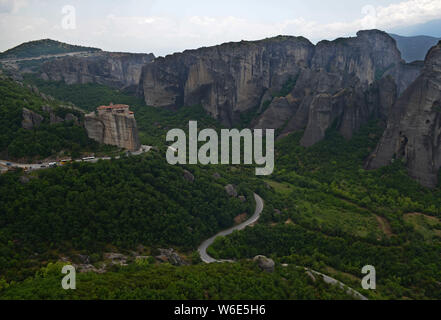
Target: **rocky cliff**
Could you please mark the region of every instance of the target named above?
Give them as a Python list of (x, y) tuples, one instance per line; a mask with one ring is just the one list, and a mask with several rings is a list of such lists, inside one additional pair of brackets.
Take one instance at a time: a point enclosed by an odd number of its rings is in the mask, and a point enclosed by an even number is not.
[(139, 54), (121, 53), (99, 52), (97, 53), (91, 53), (86, 56), (71, 56), (50, 60), (41, 66), (41, 76), (44, 80), (63, 81), (69, 84), (75, 84), (96, 83), (110, 86), (121, 89), (138, 86), (140, 79), (142, 67), (154, 59), (154, 54)]
[(435, 187), (438, 183), (438, 175), (441, 164), (441, 42), (430, 50), (426, 58), (422, 73), (398, 100), (393, 108), (389, 118), (386, 130), (376, 150), (367, 163), (367, 168), (374, 169), (387, 165), (395, 159), (401, 159), (405, 162), (411, 176), (427, 187)]
[(377, 30), (360, 31), (355, 38), (343, 38), (332, 41), (323, 41), (317, 44), (308, 68), (303, 69), (289, 95), (291, 102), (283, 111), (288, 117), (279, 118), (276, 124), (273, 120), (275, 112), (281, 115), (281, 111), (274, 111), (274, 99), (266, 111), (256, 122), (256, 127), (265, 127), (270, 123), (278, 128), (282, 128), (283, 135), (300, 130), (305, 130), (301, 143), (308, 148), (324, 138), (327, 129), (335, 124), (342, 135), (348, 138), (372, 117), (386, 119), (390, 109), (397, 97), (418, 75), (423, 66), (416, 64), (409, 65), (403, 62), (393, 39), (385, 33)]
[[(107, 109), (99, 110), (85, 116), (84, 125), (90, 138), (100, 143), (117, 146), (132, 151), (138, 151), (141, 147), (138, 134), (138, 131), (134, 115), (128, 111), (128, 107), (129, 106), (123, 106), (127, 108), (125, 111), (121, 112), (106, 106)], [(117, 108), (120, 106), (114, 106)]]
[(306, 68), (314, 52), (314, 47), (307, 39), (300, 37), (278, 37), (259, 41), (251, 42), (229, 43), (214, 47), (191, 50), (157, 59), (144, 67), (141, 79), (140, 88), (147, 104), (152, 106), (177, 108), (187, 105), (201, 104), (208, 113), (225, 124), (231, 125), (239, 120), (241, 113), (260, 105), (261, 101), (267, 90), (278, 91), (289, 78), (297, 75), (302, 68)]
[(43, 115), (33, 111), (26, 108), (22, 108), (22, 128), (25, 129), (30, 130), (38, 128), (45, 121), (51, 124), (57, 124), (65, 122), (73, 122), (75, 125), (80, 126), (79, 118), (73, 114), (65, 111), (72, 108), (68, 107), (60, 106), (58, 108), (65, 109), (63, 113), (65, 113), (64, 118), (58, 117), (52, 107), (48, 106), (42, 106), (41, 110)]
[(422, 65), (404, 63), (394, 41), (387, 33), (376, 30), (360, 31), (355, 38), (343, 38), (332, 41), (323, 41), (314, 46), (306, 38), (284, 36), (252, 42), (229, 43), (214, 47), (192, 50), (158, 59), (144, 67), (141, 79), (140, 90), (147, 104), (157, 107), (177, 108), (189, 105), (201, 104), (208, 113), (226, 125), (232, 126), (239, 121), (241, 113), (257, 109), (258, 113), (251, 125), (256, 128), (280, 129), (283, 134), (299, 130), (306, 130), (301, 144), (309, 146), (321, 140), (327, 129), (336, 122), (342, 134), (348, 138), (372, 116), (386, 117), (394, 101), (420, 73)]

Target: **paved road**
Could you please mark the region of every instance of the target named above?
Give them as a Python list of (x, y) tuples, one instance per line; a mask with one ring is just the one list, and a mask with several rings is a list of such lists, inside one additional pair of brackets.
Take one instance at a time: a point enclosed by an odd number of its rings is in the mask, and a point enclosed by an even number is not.
[[(255, 194), (254, 195), (256, 203), (256, 209), (254, 215), (248, 220), (239, 225), (220, 232), (214, 236), (209, 239), (205, 241), (199, 246), (198, 251), (203, 262), (208, 264), (212, 263), (235, 262), (232, 260), (217, 260), (208, 255), (207, 250), (214, 242), (218, 237), (223, 237), (231, 234), (235, 231), (239, 231), (242, 230), (258, 221), (263, 210), (264, 202), (262, 198), (259, 195)], [(349, 287), (340, 281), (321, 273), (314, 270), (302, 267), (296, 267), (301, 268), (315, 275), (323, 278), (324, 282), (333, 285), (337, 285), (341, 288), (346, 290), (347, 293), (358, 299), (363, 300), (369, 300), (357, 291)], [(286, 267), (287, 265), (283, 265)]]
[[(26, 168), (31, 171), (36, 170), (40, 170), (50, 168), (49, 163), (53, 162), (57, 162), (57, 165), (61, 165), (61, 163), (56, 161), (52, 161), (44, 162), (37, 164), (27, 164), (17, 163), (9, 161), (4, 160), (0, 160), (0, 166), (4, 168), (20, 168), (24, 169)], [(139, 151), (133, 152), (129, 152), (133, 155), (138, 155), (149, 152), (150, 151), (152, 147), (150, 146), (142, 146), (142, 147)], [(96, 163), (100, 160), (111, 160), (111, 157), (99, 157), (89, 160), (85, 160), (84, 162)], [(76, 162), (81, 162), (84, 160), (76, 160)], [(119, 159), (120, 157), (118, 156), (114, 159)]]
[(360, 300), (368, 300), (368, 298), (362, 295), (362, 294), (355, 290), (349, 287), (340, 281), (333, 278), (324, 274), (308, 268), (299, 267), (297, 268), (302, 268), (308, 271), (317, 276), (320, 276), (324, 281), (326, 283), (339, 286), (342, 289), (347, 291), (345, 292)]
[(205, 241), (199, 246), (198, 251), (200, 255), (201, 259), (204, 263), (227, 262), (234, 262), (230, 260), (217, 260), (208, 255), (207, 248), (211, 246), (215, 240), (219, 237), (223, 237), (231, 234), (235, 231), (239, 231), (244, 229), (250, 225), (258, 221), (263, 210), (264, 202), (261, 197), (254, 193), (254, 197), (256, 202), (256, 207), (254, 215), (246, 221), (236, 226), (230, 228), (226, 230), (220, 232), (211, 238)]

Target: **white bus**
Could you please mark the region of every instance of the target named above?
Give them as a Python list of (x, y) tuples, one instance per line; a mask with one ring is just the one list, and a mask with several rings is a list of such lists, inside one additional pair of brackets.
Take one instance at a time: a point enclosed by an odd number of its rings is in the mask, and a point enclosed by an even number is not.
[(90, 161), (95, 159), (95, 157), (86, 157), (81, 159), (84, 161)]

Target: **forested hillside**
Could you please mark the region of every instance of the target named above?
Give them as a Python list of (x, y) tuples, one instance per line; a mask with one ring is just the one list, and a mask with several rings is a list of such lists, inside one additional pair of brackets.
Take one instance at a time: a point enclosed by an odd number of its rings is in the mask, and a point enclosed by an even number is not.
[[(82, 121), (83, 114), (76, 110), (59, 101), (46, 99), (32, 88), (10, 79), (3, 75), (0, 79), (0, 153), (3, 159), (18, 159), (33, 160), (45, 158), (64, 150), (68, 154), (78, 155), (82, 151), (97, 151), (101, 148), (97, 143), (89, 139), (85, 130), (79, 123)], [(22, 125), (24, 108), (36, 113), (44, 118), (40, 126), (30, 129), (24, 129)], [(43, 107), (50, 108), (55, 116), (64, 118), (67, 113), (71, 113), (78, 119), (78, 123), (74, 123), (74, 121), (58, 123), (51, 123), (49, 113), (44, 111)]]
[[(23, 177), (21, 172), (0, 175), (0, 274), (7, 280), (21, 279), (32, 274), (39, 262), (57, 260), (61, 254), (67, 254), (74, 249), (89, 253), (101, 254), (108, 245), (133, 250), (139, 245), (152, 247), (173, 246), (188, 250), (195, 249), (201, 241), (234, 224), (233, 219), (240, 214), (253, 212), (252, 192), (254, 188), (246, 181), (242, 182), (240, 175), (233, 175), (210, 168), (189, 167), (195, 178), (194, 183), (184, 178), (183, 168), (168, 165), (163, 154), (153, 152), (145, 156), (100, 162), (96, 164), (76, 163), (60, 168), (37, 172)], [(251, 200), (244, 203), (236, 198), (231, 198), (223, 188), (228, 184), (236, 184), (238, 193)], [(221, 172), (222, 178), (212, 177), (215, 172)]]
[(46, 55), (50, 55), (70, 53), (77, 52), (94, 52), (101, 51), (100, 49), (88, 47), (72, 45), (49, 39), (45, 39), (43, 40), (33, 41), (27, 42), (6, 51), (0, 54), (0, 59), (14, 59), (29, 58), (38, 57)]
[(77, 290), (60, 290), (62, 263), (54, 264), (40, 270), (36, 276), (18, 284), (13, 284), (3, 290), (0, 280), (0, 299), (46, 299), (59, 300), (66, 299), (97, 300), (165, 300), (229, 300), (233, 299), (244, 300), (282, 300), (286, 299), (299, 300), (330, 300), (334, 299), (349, 300), (353, 298), (346, 293), (341, 288), (327, 284), (320, 280), (313, 281), (305, 272), (294, 267), (278, 268), (275, 273), (263, 273), (253, 262), (243, 262), (236, 264), (218, 264), (175, 267), (168, 264), (154, 265), (139, 261), (131, 266), (100, 275), (92, 273), (80, 274), (77, 280), (79, 284)]
[(364, 160), (375, 145), (382, 130), (373, 122), (350, 141), (346, 141), (334, 130), (329, 131), (326, 140), (308, 150), (299, 146), (300, 134), (295, 134), (279, 142), (277, 148), (276, 173), (267, 182), (274, 194), (265, 196), (266, 206), (260, 225), (217, 241), (208, 251), (217, 258), (241, 259), (263, 254), (274, 257), (280, 262), (312, 267), (325, 273), (332, 274), (347, 283), (352, 283), (355, 288), (360, 288), (361, 272), (364, 265), (373, 265), (377, 268), (378, 286), (377, 292), (371, 292), (371, 298), (418, 299), (441, 297), (441, 263), (439, 257), (441, 250), (441, 192), (439, 188), (433, 190), (425, 189), (408, 177), (404, 167), (399, 161), (388, 167), (375, 171), (367, 171), (363, 169)]
[(159, 108), (155, 108), (151, 106), (146, 106), (143, 99), (132, 94), (102, 85), (98, 84), (80, 84), (68, 85), (63, 82), (45, 81), (28, 74), (25, 78), (26, 83), (35, 85), (43, 92), (64, 101), (69, 101), (87, 111), (93, 111), (99, 106), (104, 105), (108, 105), (112, 102), (130, 105), (131, 109), (135, 112), (136, 119), (142, 144), (159, 146), (165, 144), (165, 138), (168, 130), (175, 128), (188, 128), (188, 120), (197, 120), (201, 127), (208, 127), (219, 128), (220, 124), (205, 113), (201, 106), (191, 106), (175, 111)]

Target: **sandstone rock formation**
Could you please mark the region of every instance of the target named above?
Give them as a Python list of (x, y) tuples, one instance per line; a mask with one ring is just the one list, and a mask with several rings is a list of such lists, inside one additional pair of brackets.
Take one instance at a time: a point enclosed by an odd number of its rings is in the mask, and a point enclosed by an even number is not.
[(314, 49), (313, 44), (303, 37), (278, 37), (254, 42), (227, 43), (219, 46), (187, 51), (162, 58), (158, 58), (152, 63), (145, 66), (141, 79), (140, 88), (147, 104), (152, 106), (177, 108), (186, 105), (192, 105), (201, 104), (212, 116), (225, 124), (230, 125), (239, 120), (241, 113), (260, 105), (262, 98), (268, 89), (279, 90), (289, 78), (298, 74), (302, 68), (306, 67), (311, 59)]
[(429, 187), (435, 187), (438, 183), (438, 173), (441, 166), (441, 42), (431, 49), (426, 58), (423, 72), (398, 100), (393, 108), (389, 118), (386, 130), (376, 150), (367, 163), (367, 168), (374, 169), (387, 165), (395, 159), (403, 159), (409, 171), (409, 174), (423, 185)]
[(129, 106), (123, 105), (113, 105), (99, 107), (97, 111), (85, 116), (84, 125), (90, 138), (100, 143), (117, 146), (132, 151), (138, 151), (141, 147), (135, 118), (133, 112), (129, 112)]
[(282, 135), (299, 130), (306, 130), (302, 143), (306, 147), (322, 140), (327, 129), (335, 123), (342, 134), (348, 138), (373, 116), (385, 118), (396, 99), (418, 76), (422, 68), (419, 63), (406, 64), (402, 59), (394, 39), (384, 32), (376, 30), (359, 31), (355, 38), (343, 38), (332, 41), (322, 41), (315, 46), (303, 37), (279, 37), (252, 42), (229, 43), (214, 47), (191, 50), (157, 59), (144, 67), (140, 84), (140, 92), (144, 97), (147, 104), (156, 107), (178, 108), (191, 105), (202, 105), (206, 111), (225, 125), (232, 126), (238, 123), (242, 113), (257, 110), (257, 114), (251, 125), (256, 128), (278, 129)]
[(23, 119), (22, 120), (22, 128), (30, 130), (39, 127), (44, 119), (44, 117), (26, 108), (23, 108), (22, 115)]
[(139, 83), (141, 74), (142, 67), (154, 59), (154, 54), (139, 54), (121, 53), (100, 52), (96, 53), (92, 53), (86, 57), (80, 57), (72, 56), (51, 60), (45, 63), (41, 67), (41, 78), (45, 80), (59, 81), (63, 81), (68, 84), (75, 84), (96, 83), (118, 88), (122, 89), (132, 87), (136, 89)]
[[(373, 117), (385, 118), (394, 102), (402, 87), (407, 86), (418, 74), (418, 65), (408, 66), (402, 61), (394, 40), (385, 33), (377, 30), (359, 32), (355, 38), (339, 39), (332, 41), (323, 41), (317, 44), (316, 49), (309, 68), (301, 73), (293, 89), (290, 94), (294, 99), (293, 107), (289, 109), (292, 113), (283, 129), (282, 134), (300, 130), (306, 130), (301, 142), (306, 147), (311, 146), (324, 138), (326, 130), (334, 124), (345, 138), (349, 138), (364, 124)], [(271, 106), (260, 118), (265, 119), (273, 111)]]

